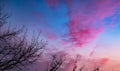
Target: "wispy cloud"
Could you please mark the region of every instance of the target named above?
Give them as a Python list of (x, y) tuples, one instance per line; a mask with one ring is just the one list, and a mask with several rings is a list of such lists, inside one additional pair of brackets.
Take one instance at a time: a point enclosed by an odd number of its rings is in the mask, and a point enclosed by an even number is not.
[[(113, 18), (112, 15), (113, 17), (116, 12), (119, 6), (119, 1), (107, 0), (102, 0), (98, 1), (94, 0), (89, 1), (85, 0), (87, 1), (80, 0), (82, 1), (76, 0), (77, 1), (71, 0), (70, 1), (66, 1), (68, 6), (70, 19), (69, 32), (69, 36), (71, 37), (70, 39), (73, 43), (74, 41), (76, 46), (77, 45), (82, 46), (89, 43), (97, 38), (99, 34), (100, 34), (107, 28), (105, 27), (110, 25), (111, 24), (106, 24), (104, 20), (108, 17)], [(113, 20), (114, 22), (114, 19)]]

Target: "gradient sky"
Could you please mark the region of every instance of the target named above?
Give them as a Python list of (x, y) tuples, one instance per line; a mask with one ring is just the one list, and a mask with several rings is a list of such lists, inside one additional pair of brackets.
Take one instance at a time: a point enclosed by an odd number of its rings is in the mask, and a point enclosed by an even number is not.
[(31, 36), (33, 31), (37, 33), (41, 31), (42, 31), (42, 37), (46, 40), (48, 41), (50, 50), (61, 51), (69, 52), (71, 55), (78, 54), (79, 54), (86, 57), (99, 58), (108, 58), (109, 60), (113, 60), (117, 62), (120, 62), (120, 14), (120, 0), (1, 0), (5, 5), (5, 9), (9, 14), (10, 12), (11, 17), (9, 20), (12, 25), (15, 26), (13, 25), (20, 27), (24, 24), (27, 28), (29, 32), (29, 36), (30, 34)]

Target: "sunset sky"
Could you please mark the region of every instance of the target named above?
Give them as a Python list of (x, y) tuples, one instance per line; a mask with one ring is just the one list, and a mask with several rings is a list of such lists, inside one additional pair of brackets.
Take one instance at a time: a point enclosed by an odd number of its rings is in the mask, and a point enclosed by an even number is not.
[(85, 57), (86, 58), (100, 59), (102, 58), (107, 59), (112, 62), (113, 61), (115, 61), (116, 65), (120, 63), (120, 0), (1, 0), (5, 6), (5, 11), (11, 15), (10, 19), (9, 17), (9, 22), (12, 26), (16, 26), (20, 28), (23, 25), (27, 28), (29, 36), (30, 34), (31, 36), (33, 32), (37, 33), (41, 31), (42, 32), (41, 34), (42, 38), (48, 41), (48, 45), (49, 50), (59, 51), (63, 51), (68, 53), (69, 55), (73, 56), (77, 54), (78, 54)]

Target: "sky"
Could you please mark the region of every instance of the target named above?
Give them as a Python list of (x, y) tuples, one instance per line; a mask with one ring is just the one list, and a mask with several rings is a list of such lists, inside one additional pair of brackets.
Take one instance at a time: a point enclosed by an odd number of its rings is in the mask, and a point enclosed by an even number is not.
[(23, 25), (28, 29), (28, 33), (30, 36), (34, 32), (36, 33), (41, 32), (41, 37), (46, 40), (48, 41), (49, 47), (48, 45), (49, 50), (58, 51), (63, 51), (68, 53), (73, 56), (76, 54), (79, 54), (87, 58), (105, 58), (109, 60), (114, 61), (117, 63), (120, 63), (120, 55), (119, 57), (120, 51), (120, 43), (119, 45), (120, 39), (120, 0), (1, 0), (1, 1), (5, 6), (5, 11), (9, 13), (10, 13), (11, 17), (9, 19), (9, 23), (13, 26), (21, 27)]

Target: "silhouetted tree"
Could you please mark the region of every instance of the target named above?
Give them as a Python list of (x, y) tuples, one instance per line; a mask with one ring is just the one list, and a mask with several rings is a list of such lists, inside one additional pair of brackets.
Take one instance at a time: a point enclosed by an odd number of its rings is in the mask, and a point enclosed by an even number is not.
[(78, 57), (76, 57), (74, 64), (73, 70), (71, 71), (76, 71), (77, 67)]
[(28, 42), (27, 37), (26, 32), (25, 32), (21, 29), (13, 29), (7, 28), (7, 30), (4, 26), (7, 22), (8, 14), (4, 14), (3, 10), (2, 12), (2, 7), (0, 7), (0, 71), (17, 71), (21, 70), (20, 71), (33, 63), (37, 60), (38, 60), (42, 52), (44, 47), (45, 47), (46, 43), (44, 43), (41, 39), (39, 42), (39, 35), (36, 37), (33, 36), (30, 42), (29, 40)]
[[(75, 61), (74, 60), (73, 70), (71, 71), (76, 71), (78, 67), (77, 64), (79, 60), (79, 56), (77, 54)], [(84, 67), (84, 65), (82, 65), (79, 69), (79, 71), (82, 71)]]
[(99, 67), (95, 67), (93, 71), (100, 71)]
[(50, 69), (47, 71), (57, 71), (61, 66), (64, 62), (65, 61), (65, 57), (63, 56), (59, 56), (55, 54), (53, 55), (52, 56), (52, 60), (50, 64)]
[(79, 70), (79, 71), (83, 71), (84, 65), (82, 65)]

